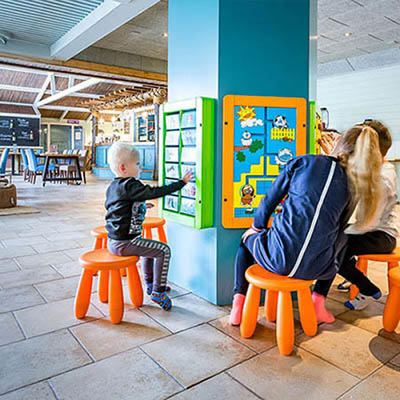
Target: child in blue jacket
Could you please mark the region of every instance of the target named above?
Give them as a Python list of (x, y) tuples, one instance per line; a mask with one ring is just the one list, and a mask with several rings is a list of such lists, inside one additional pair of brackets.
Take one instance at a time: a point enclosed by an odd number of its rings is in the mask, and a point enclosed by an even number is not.
[[(288, 163), (260, 203), (254, 218), (253, 226), (243, 234), (241, 243), (238, 250), (235, 263), (235, 282), (233, 306), (230, 317), (230, 324), (239, 325), (248, 284), (245, 278), (245, 270), (255, 263), (276, 274), (305, 280), (328, 279), (334, 277), (338, 269), (336, 257), (345, 244), (344, 229), (354, 209), (354, 204), (361, 201), (364, 206), (363, 219), (369, 222), (375, 215), (377, 208), (376, 202), (364, 203), (367, 198), (366, 193), (375, 182), (379, 172), (367, 171), (375, 177), (361, 184), (355, 177), (359, 176), (357, 170), (369, 165), (374, 166), (381, 161), (377, 134), (373, 129), (360, 127), (355, 135), (343, 135), (341, 140), (346, 143), (339, 157), (307, 155), (298, 157)], [(282, 211), (274, 218), (271, 228), (267, 228), (268, 222), (275, 208), (287, 195)]]

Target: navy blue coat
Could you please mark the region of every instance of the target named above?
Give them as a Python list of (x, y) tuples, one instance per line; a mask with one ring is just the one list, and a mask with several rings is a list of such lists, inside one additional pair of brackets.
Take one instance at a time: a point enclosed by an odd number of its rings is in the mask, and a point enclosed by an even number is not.
[[(326, 156), (304, 155), (296, 158), (289, 162), (261, 201), (254, 218), (253, 227), (261, 232), (249, 237), (246, 246), (250, 247), (257, 263), (270, 271), (278, 274), (301, 279), (331, 279), (337, 272), (338, 267), (335, 259), (345, 242), (343, 231), (351, 214), (351, 205), (346, 172), (340, 165), (336, 158)], [(271, 229), (266, 229), (269, 220), (277, 205), (286, 195), (288, 196), (284, 202), (282, 212), (275, 217)]]

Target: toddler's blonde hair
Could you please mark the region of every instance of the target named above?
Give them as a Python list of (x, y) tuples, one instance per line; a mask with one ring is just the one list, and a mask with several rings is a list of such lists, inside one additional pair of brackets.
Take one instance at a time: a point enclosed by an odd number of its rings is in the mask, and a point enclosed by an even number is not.
[(132, 161), (134, 159), (139, 160), (140, 156), (138, 151), (132, 144), (116, 141), (111, 147), (108, 151), (108, 161), (111, 170), (115, 175), (119, 175), (119, 165)]

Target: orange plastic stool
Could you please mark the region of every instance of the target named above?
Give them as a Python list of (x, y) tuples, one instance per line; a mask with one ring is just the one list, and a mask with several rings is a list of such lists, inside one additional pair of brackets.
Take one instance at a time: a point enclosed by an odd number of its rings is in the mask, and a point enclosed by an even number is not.
[(388, 275), (390, 290), (384, 310), (383, 317), (383, 326), (386, 331), (393, 332), (397, 327), (400, 321), (400, 267), (396, 267), (389, 270)]
[(159, 240), (164, 243), (167, 244), (167, 240), (166, 235), (164, 230), (164, 226), (166, 222), (165, 219), (164, 219), (157, 217), (146, 217), (143, 223), (144, 235), (144, 237), (148, 239), (152, 239), (152, 230), (153, 228), (157, 228)]
[[(100, 249), (102, 248), (107, 249), (107, 240), (108, 240), (106, 227), (102, 226), (97, 226), (99, 227), (94, 228), (91, 230), (91, 234), (95, 239), (93, 250)], [(127, 269), (122, 269), (120, 270), (121, 276), (125, 276), (127, 275), (126, 270)], [(100, 291), (100, 286), (102, 286), (99, 279), (99, 293)], [(108, 282), (104, 282), (104, 285), (105, 283), (108, 288)]]
[(313, 281), (294, 279), (272, 273), (256, 264), (248, 268), (245, 275), (249, 285), (245, 300), (240, 331), (242, 337), (247, 338), (251, 337), (255, 330), (257, 323), (261, 289), (267, 289), (265, 301), (265, 313), (267, 320), (272, 322), (276, 321), (276, 333), (278, 346), (279, 350), (282, 355), (290, 355), (293, 349), (294, 343), (294, 324), (291, 293), (293, 291), (297, 291), (301, 323), (304, 331), (307, 336), (315, 336), (317, 329), (317, 321), (314, 307), (311, 296), (310, 287)]
[(79, 263), (83, 269), (75, 299), (74, 308), (76, 318), (82, 318), (86, 315), (90, 302), (93, 277), (94, 273), (99, 270), (102, 274), (108, 277), (103, 281), (108, 283), (107, 290), (102, 291), (106, 293), (109, 301), (109, 312), (112, 323), (117, 324), (122, 320), (124, 310), (123, 293), (120, 272), (120, 268), (126, 268), (128, 272), (128, 282), (131, 301), (137, 307), (141, 306), (143, 302), (143, 291), (139, 275), (136, 266), (138, 256), (121, 257), (110, 254), (107, 249), (95, 249), (80, 256)]
[[(367, 276), (368, 262), (369, 261), (386, 262), (388, 267), (388, 272), (393, 268), (398, 266), (400, 261), (400, 247), (396, 247), (394, 251), (390, 254), (374, 254), (364, 255), (358, 256), (357, 264), (357, 268), (362, 271)], [(350, 300), (354, 299), (359, 293), (359, 289), (355, 285), (351, 285), (350, 290)], [(390, 279), (389, 281), (389, 291), (390, 289)]]

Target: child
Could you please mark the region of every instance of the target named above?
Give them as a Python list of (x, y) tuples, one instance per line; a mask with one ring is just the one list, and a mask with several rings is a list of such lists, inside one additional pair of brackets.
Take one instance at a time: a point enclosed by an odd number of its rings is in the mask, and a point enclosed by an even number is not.
[[(383, 254), (392, 252), (396, 246), (396, 237), (398, 233), (395, 223), (394, 209), (397, 201), (397, 177), (393, 166), (388, 162), (383, 160), (392, 144), (391, 134), (388, 128), (380, 122), (375, 120), (364, 122), (362, 126), (368, 126), (378, 133), (379, 147), (383, 163), (379, 169), (381, 178), (382, 189), (378, 212), (374, 220), (367, 226), (363, 227), (359, 220), (360, 215), (356, 213), (357, 223), (348, 226), (345, 232), (347, 236), (347, 243), (339, 257), (339, 274), (358, 287), (361, 292), (354, 300), (346, 301), (345, 306), (351, 309), (361, 310), (368, 306), (371, 302), (381, 297), (381, 291), (363, 273), (356, 268), (356, 255), (379, 253)], [(318, 321), (331, 323), (335, 320), (332, 314), (325, 309), (325, 300), (334, 279), (325, 281), (318, 280), (314, 289), (313, 300), (316, 310)], [(347, 286), (346, 281), (339, 285), (339, 291)], [(342, 151), (338, 148), (335, 153)]]
[[(141, 169), (138, 152), (132, 144), (116, 142), (111, 147), (108, 153), (108, 159), (111, 169), (116, 176), (107, 189), (105, 206), (107, 210), (106, 217), (106, 228), (108, 232), (108, 248), (111, 253), (120, 256), (126, 256), (135, 255), (143, 257), (142, 268), (145, 282), (147, 286), (147, 294), (151, 295), (151, 300), (159, 305), (166, 311), (170, 309), (172, 304), (166, 292), (167, 273), (169, 268), (170, 254), (169, 246), (161, 242), (142, 238), (142, 224), (144, 220), (146, 211), (145, 201), (162, 197), (180, 190), (188, 182), (192, 179), (193, 175), (189, 173), (185, 174), (183, 179), (166, 186), (156, 187), (145, 185), (137, 179)], [(153, 258), (155, 261), (153, 266)]]
[[(365, 203), (365, 189), (370, 189), (375, 180), (368, 180), (365, 186), (360, 186), (358, 181), (353, 179), (359, 164), (373, 167), (380, 162), (381, 158), (378, 147), (378, 138), (376, 132), (369, 128), (357, 128), (354, 136), (345, 134), (341, 141), (345, 140), (348, 145), (338, 157), (308, 155), (299, 157), (289, 162), (269, 190), (267, 194), (262, 200), (257, 210), (252, 227), (244, 233), (237, 255), (235, 265), (236, 273), (233, 305), (229, 321), (233, 325), (240, 324), (245, 295), (248, 285), (245, 276), (246, 269), (255, 263), (276, 274), (307, 280), (322, 279), (331, 279), (337, 272), (335, 261), (336, 256), (343, 246), (343, 231), (354, 207), (351, 194), (353, 186), (364, 207), (363, 219), (369, 222), (376, 212), (376, 202)], [(287, 195), (282, 211), (274, 218), (271, 228), (267, 229), (268, 222), (276, 206)], [(368, 169), (369, 173), (375, 178), (378, 173)], [(361, 147), (363, 151), (353, 151)]]

